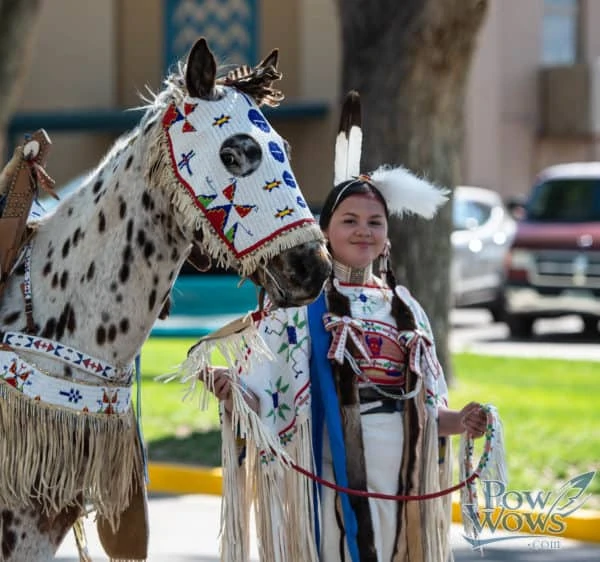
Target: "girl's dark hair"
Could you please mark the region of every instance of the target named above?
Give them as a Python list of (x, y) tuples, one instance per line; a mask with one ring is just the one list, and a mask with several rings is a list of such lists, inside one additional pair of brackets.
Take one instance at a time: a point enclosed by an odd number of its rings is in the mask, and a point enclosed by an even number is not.
[(323, 231), (328, 228), (332, 215), (335, 210), (343, 200), (352, 195), (358, 195), (371, 194), (375, 195), (382, 204), (385, 211), (386, 219), (389, 219), (389, 214), (387, 204), (380, 192), (373, 184), (366, 180), (361, 178), (348, 180), (337, 185), (330, 191), (324, 203), (319, 219), (319, 225)]

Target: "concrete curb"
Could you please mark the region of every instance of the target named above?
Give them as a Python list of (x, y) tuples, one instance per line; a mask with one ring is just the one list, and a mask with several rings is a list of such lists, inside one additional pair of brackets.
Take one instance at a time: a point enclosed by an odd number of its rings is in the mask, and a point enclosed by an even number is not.
[[(222, 485), (222, 473), (220, 468), (205, 468), (187, 465), (150, 462), (149, 467), (149, 480), (148, 491), (152, 493), (183, 494), (198, 494), (221, 495)], [(564, 532), (551, 536), (559, 536), (570, 539), (591, 542), (600, 542), (600, 512), (589, 510), (579, 510), (577, 514), (563, 518), (566, 525)], [(452, 520), (456, 523), (461, 523), (460, 505), (453, 501), (452, 510)], [(544, 534), (534, 530), (531, 534)], [(520, 513), (516, 511), (512, 513)]]

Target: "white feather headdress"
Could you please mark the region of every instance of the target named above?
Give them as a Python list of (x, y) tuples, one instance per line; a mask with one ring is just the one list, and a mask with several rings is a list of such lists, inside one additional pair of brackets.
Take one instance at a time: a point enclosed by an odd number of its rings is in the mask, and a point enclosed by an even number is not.
[[(390, 214), (401, 216), (406, 213), (419, 215), (427, 219), (432, 219), (438, 209), (448, 200), (449, 190), (441, 188), (417, 176), (402, 166), (394, 167), (384, 164), (370, 174), (360, 174), (360, 163), (362, 147), (361, 112), (359, 92), (352, 91), (347, 94), (341, 113), (339, 130), (336, 140), (334, 170), (334, 186), (349, 180), (368, 181), (377, 188), (386, 201)], [(338, 194), (338, 198), (333, 207), (335, 208), (344, 190)]]
[(371, 181), (381, 193), (387, 203), (389, 213), (401, 216), (405, 213), (413, 213), (428, 219), (433, 218), (437, 211), (448, 199), (449, 191), (438, 187), (431, 183), (418, 177), (403, 167), (393, 167), (386, 165), (382, 165), (370, 175)]

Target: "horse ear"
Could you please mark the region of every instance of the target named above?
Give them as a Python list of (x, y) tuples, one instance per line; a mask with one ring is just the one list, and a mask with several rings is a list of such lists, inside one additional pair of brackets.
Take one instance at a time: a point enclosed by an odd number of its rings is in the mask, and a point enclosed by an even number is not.
[(209, 96), (214, 86), (216, 73), (216, 64), (214, 56), (210, 50), (205, 38), (201, 37), (194, 45), (190, 51), (187, 61), (185, 79), (188, 92), (192, 97), (201, 98), (205, 98)]
[(268, 56), (263, 59), (257, 66), (256, 68), (267, 68), (271, 66), (277, 70), (279, 52), (277, 48), (274, 48)]

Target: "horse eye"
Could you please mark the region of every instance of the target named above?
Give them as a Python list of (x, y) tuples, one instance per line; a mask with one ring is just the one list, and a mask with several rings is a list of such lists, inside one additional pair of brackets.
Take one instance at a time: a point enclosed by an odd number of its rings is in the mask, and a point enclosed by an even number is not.
[(228, 167), (233, 166), (237, 163), (235, 156), (232, 151), (225, 150), (223, 151), (222, 151), (220, 155), (222, 163), (228, 168)]
[(245, 177), (253, 173), (259, 167), (262, 160), (262, 153), (261, 148), (255, 139), (246, 134), (237, 134), (226, 139), (223, 143), (219, 152), (221, 160), (230, 174), (239, 177)]

